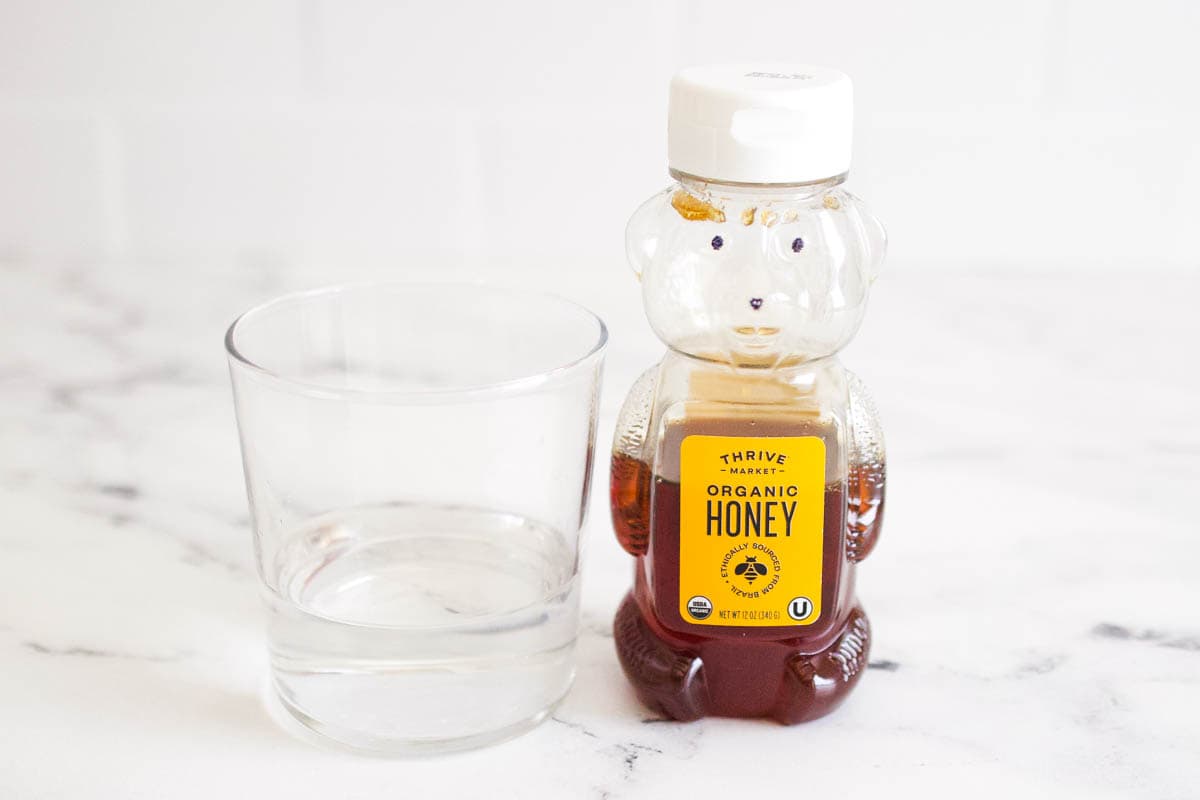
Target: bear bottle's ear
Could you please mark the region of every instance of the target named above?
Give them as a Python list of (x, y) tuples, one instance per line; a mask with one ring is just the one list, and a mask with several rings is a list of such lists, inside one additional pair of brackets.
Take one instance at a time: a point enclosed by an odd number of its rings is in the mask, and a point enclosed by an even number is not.
[(868, 282), (872, 283), (878, 278), (887, 249), (887, 239), (886, 232), (878, 218), (866, 207), (860, 209), (860, 218), (865, 238), (866, 250), (866, 257), (865, 271)]
[(627, 224), (625, 237), (627, 258), (639, 280), (654, 258), (659, 241), (661, 220), (661, 211), (664, 201), (664, 195), (660, 193), (644, 203), (637, 209)]

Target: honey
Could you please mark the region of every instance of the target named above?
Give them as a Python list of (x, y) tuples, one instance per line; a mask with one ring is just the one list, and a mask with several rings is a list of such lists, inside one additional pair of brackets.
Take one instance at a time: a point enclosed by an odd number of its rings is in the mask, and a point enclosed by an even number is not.
[(873, 551), (882, 525), (887, 465), (878, 417), (863, 383), (839, 363), (836, 353), (854, 336), (885, 247), (882, 228), (858, 198), (840, 189), (848, 164), (849, 80), (833, 69), (768, 66), (687, 69), (672, 82), (669, 160), (677, 183), (641, 206), (628, 226), (626, 248), (642, 282), (645, 313), (668, 351), (631, 389), (617, 424), (610, 478), (611, 517), (618, 542), (635, 560), (633, 588), (621, 603), (613, 626), (619, 660), (642, 702), (656, 714), (684, 721), (706, 716), (766, 717), (789, 725), (823, 716), (844, 701), (864, 675), (872, 630), (855, 592), (858, 564)]

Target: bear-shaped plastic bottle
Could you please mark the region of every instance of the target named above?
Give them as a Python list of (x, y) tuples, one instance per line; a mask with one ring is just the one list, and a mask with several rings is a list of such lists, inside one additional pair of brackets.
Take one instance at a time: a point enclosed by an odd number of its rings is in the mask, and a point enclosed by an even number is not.
[(612, 515), (619, 542), (637, 559), (634, 588), (622, 602), (614, 625), (620, 663), (644, 704), (672, 718), (685, 720), (707, 715), (772, 718), (790, 724), (822, 716), (843, 700), (866, 668), (871, 628), (855, 594), (855, 568), (874, 548), (882, 521), (885, 463), (882, 435), (869, 394), (835, 357), (858, 329), (886, 245), (882, 227), (858, 199), (841, 188), (851, 160), (852, 92), (849, 77), (832, 69), (794, 65), (696, 67), (678, 73), (671, 83), (668, 146), (673, 185), (638, 208), (627, 228), (627, 253), (642, 283), (645, 310), (652, 328), (670, 349), (633, 385), (618, 420), (611, 471)]

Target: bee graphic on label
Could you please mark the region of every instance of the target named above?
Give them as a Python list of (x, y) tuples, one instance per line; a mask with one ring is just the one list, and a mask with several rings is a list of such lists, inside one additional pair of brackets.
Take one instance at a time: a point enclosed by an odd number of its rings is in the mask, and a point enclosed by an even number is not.
[(768, 571), (766, 565), (758, 562), (756, 556), (747, 556), (745, 561), (737, 565), (734, 570), (735, 575), (742, 576), (749, 582), (752, 583), (759, 577), (766, 575)]

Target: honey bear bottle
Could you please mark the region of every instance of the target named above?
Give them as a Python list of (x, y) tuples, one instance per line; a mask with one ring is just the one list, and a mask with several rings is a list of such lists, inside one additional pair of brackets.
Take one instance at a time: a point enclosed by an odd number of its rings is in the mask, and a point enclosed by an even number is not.
[(635, 583), (615, 619), (616, 646), (624, 670), (645, 705), (680, 721), (710, 715), (771, 718), (790, 724), (819, 717), (839, 705), (863, 674), (870, 645), (870, 624), (855, 595), (856, 568), (876, 544), (882, 519), (885, 475), (883, 440), (873, 405), (861, 382), (840, 364), (836, 354), (855, 335), (886, 246), (883, 230), (861, 201), (841, 188), (850, 163), (852, 92), (849, 77), (835, 70), (798, 65), (692, 67), (677, 74), (671, 83), (668, 144), (670, 173), (677, 182), (639, 207), (627, 227), (627, 253), (640, 279), (648, 321), (669, 350), (633, 385), (618, 419), (611, 470), (612, 516), (618, 540), (636, 560)]

